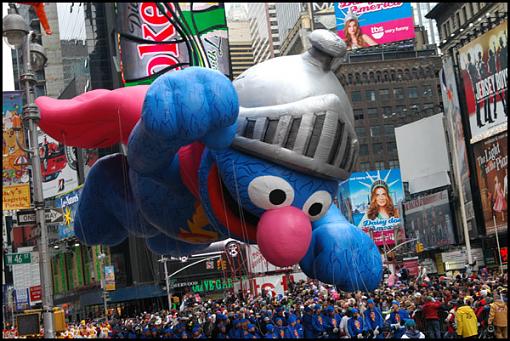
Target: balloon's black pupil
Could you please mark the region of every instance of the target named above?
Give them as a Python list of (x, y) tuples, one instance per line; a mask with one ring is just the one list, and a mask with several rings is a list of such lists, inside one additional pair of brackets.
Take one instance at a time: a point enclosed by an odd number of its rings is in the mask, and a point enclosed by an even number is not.
[(282, 204), (285, 200), (286, 199), (286, 195), (284, 191), (280, 189), (275, 189), (270, 192), (269, 198), (270, 202), (274, 205), (278, 205)]
[(315, 216), (319, 214), (322, 210), (323, 205), (320, 203), (314, 203), (309, 209), (308, 211), (310, 215), (311, 216)]

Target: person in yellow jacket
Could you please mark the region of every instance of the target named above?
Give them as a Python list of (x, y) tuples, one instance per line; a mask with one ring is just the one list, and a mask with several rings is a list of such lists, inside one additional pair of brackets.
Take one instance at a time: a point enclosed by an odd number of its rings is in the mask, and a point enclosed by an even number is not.
[(478, 333), (477, 318), (474, 311), (470, 305), (472, 299), (469, 295), (464, 298), (464, 305), (460, 306), (457, 310), (455, 314), (455, 319), (457, 327), (457, 336), (464, 338), (477, 338)]
[(497, 339), (507, 339), (508, 335), (507, 312), (508, 312), (506, 298), (506, 289), (500, 291), (500, 298), (496, 301), (490, 304), (490, 310), (489, 317), (488, 321), (489, 325), (494, 324), (495, 328), (495, 335)]

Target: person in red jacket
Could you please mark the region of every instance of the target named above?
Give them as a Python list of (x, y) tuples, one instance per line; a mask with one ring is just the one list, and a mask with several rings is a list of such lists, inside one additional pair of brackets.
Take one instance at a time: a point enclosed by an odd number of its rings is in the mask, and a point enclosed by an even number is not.
[(434, 301), (434, 300), (430, 295), (426, 299), (426, 303), (422, 306), (422, 310), (423, 316), (426, 322), (427, 333), (429, 338), (437, 339), (441, 338), (439, 316), (438, 312), (442, 305), (442, 303), (438, 301)]

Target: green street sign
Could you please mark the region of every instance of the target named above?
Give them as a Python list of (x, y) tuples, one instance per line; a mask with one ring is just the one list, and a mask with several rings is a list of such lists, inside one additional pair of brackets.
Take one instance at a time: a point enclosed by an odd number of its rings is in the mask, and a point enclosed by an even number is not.
[(31, 264), (31, 253), (29, 252), (27, 253), (20, 253), (6, 254), (5, 257), (5, 264), (8, 265)]

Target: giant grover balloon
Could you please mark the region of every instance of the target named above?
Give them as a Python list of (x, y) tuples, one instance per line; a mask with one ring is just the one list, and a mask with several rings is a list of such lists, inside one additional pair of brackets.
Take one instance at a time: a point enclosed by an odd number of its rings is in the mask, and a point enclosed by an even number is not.
[(109, 90), (95, 90), (70, 100), (57, 100), (42, 96), (35, 101), (41, 110), (40, 127), (54, 138), (68, 145), (83, 147), (105, 147), (120, 142), (128, 143), (128, 155), (116, 154), (103, 157), (92, 168), (86, 180), (75, 219), (75, 230), (78, 238), (88, 245), (96, 244), (117, 245), (130, 234), (145, 238), (149, 249), (158, 254), (184, 255), (205, 248), (212, 242), (230, 237), (258, 245), (266, 259), (276, 266), (288, 266), (299, 263), (306, 275), (337, 286), (344, 290), (374, 290), (381, 280), (382, 264), (379, 252), (369, 237), (346, 220), (332, 203), (340, 181), (348, 178), (358, 153), (358, 141), (354, 131), (352, 109), (342, 87), (331, 68), (345, 53), (345, 44), (333, 33), (318, 29), (310, 34), (311, 49), (301, 55), (279, 57), (251, 67), (232, 83), (217, 71), (194, 67), (161, 75), (152, 85)]

